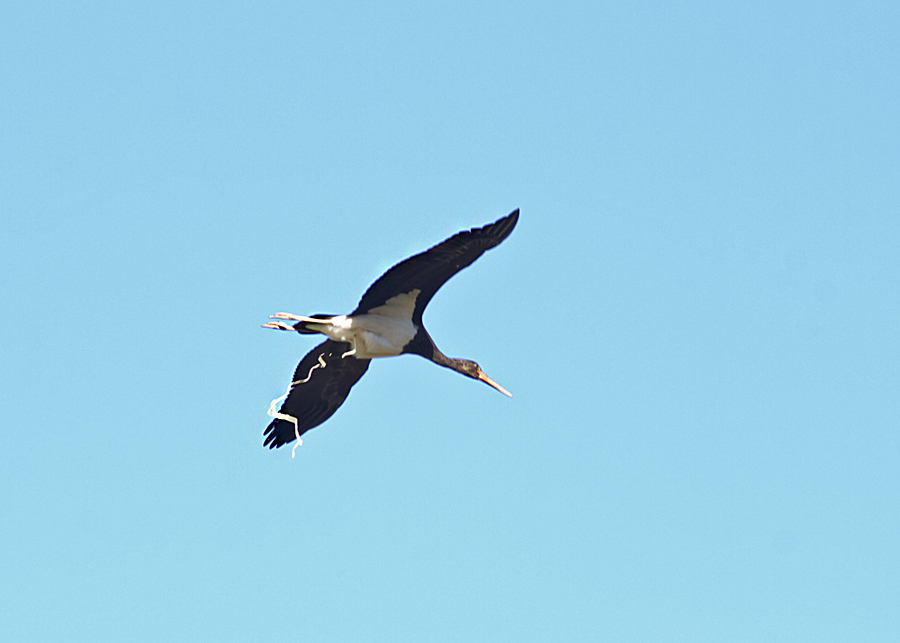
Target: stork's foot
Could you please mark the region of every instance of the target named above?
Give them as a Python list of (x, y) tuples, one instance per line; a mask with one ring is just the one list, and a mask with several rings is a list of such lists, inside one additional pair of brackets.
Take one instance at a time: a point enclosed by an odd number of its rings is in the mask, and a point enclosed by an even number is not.
[(269, 316), (270, 319), (283, 319), (297, 321), (306, 321), (310, 318), (295, 315), (288, 313), (280, 312)]
[(269, 322), (262, 325), (263, 328), (268, 328), (289, 331), (294, 331), (295, 329), (290, 325), (284, 322), (277, 321), (275, 322)]

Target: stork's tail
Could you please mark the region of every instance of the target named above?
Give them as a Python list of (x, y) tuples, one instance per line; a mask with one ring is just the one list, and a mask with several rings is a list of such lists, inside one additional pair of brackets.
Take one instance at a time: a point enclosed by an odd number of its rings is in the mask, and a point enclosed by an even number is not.
[[(299, 321), (293, 325), (294, 330), (302, 334), (317, 334), (322, 332), (320, 330), (316, 330), (310, 327), (317, 325), (312, 322), (303, 320), (305, 321)], [(313, 319), (330, 319), (334, 317), (334, 315), (315, 314), (310, 317)]]

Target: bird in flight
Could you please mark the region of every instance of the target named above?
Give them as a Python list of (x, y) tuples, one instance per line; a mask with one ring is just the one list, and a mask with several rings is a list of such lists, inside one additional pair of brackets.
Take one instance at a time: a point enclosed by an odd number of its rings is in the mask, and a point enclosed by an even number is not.
[[(518, 208), (505, 217), (483, 227), (460, 232), (426, 251), (406, 259), (390, 269), (370, 286), (354, 311), (347, 315), (325, 315), (299, 316), (287, 313), (275, 313), (263, 327), (307, 334), (321, 334), (329, 337), (307, 354), (299, 364), (286, 394), (272, 401), (269, 412), (273, 419), (264, 432), (264, 447), (277, 448), (296, 439), (299, 447), (302, 434), (326, 421), (342, 404), (352, 388), (368, 369), (371, 359), (406, 354), (416, 354), (472, 378), (486, 383), (505, 395), (512, 397), (510, 393), (485, 374), (475, 361), (447, 357), (437, 347), (422, 323), (422, 315), (431, 298), (445, 282), (509, 236), (517, 222), (519, 213)], [(277, 412), (274, 408), (281, 399), (285, 401)]]

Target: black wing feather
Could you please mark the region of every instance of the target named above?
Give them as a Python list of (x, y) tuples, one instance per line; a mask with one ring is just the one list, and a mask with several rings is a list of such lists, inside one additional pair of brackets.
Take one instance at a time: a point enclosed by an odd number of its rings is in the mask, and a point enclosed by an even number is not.
[[(298, 420), (298, 431), (300, 435), (324, 422), (337, 410), (347, 397), (352, 387), (366, 371), (369, 365), (370, 359), (357, 359), (351, 355), (342, 359), (341, 355), (351, 350), (351, 344), (333, 341), (329, 339), (317, 346), (305, 356), (296, 369), (292, 381), (299, 383), (293, 384), (279, 412), (294, 417)], [(264, 446), (276, 448), (295, 440), (296, 436), (293, 422), (275, 418), (265, 430)], [(320, 356), (326, 365), (321, 367)]]
[(470, 265), (486, 251), (498, 245), (511, 233), (517, 222), (519, 213), (518, 209), (492, 224), (458, 233), (428, 250), (404, 260), (391, 268), (370, 286), (351, 315), (363, 314), (371, 309), (382, 305), (391, 297), (417, 289), (421, 291), (417, 299), (412, 322), (417, 325), (421, 325), (422, 312), (432, 297), (443, 284), (459, 271)]

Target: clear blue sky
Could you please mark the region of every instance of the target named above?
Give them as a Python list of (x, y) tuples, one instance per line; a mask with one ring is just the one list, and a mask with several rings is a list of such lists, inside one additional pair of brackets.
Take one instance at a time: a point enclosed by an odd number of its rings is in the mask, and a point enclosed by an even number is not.
[[(7, 641), (898, 641), (900, 629), (900, 7), (896, 2), (456, 3), (12, 2), (0, 7), (0, 418), (0, 639)], [(316, 339), (261, 329), (270, 312), (349, 312), (367, 286), (392, 264), (464, 229), (492, 221), (518, 207), (523, 214), (512, 237), (444, 286), (424, 318), (445, 354), (476, 359), (514, 398), (412, 356), (376, 361), (335, 417), (306, 435), (296, 457), (261, 447), (267, 408)]]

